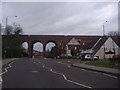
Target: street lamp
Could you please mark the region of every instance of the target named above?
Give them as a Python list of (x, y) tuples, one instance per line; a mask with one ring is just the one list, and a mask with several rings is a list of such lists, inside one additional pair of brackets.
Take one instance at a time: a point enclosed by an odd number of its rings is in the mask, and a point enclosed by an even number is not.
[(104, 24), (108, 22), (106, 20), (103, 24), (103, 36), (105, 36), (105, 25)]
[[(6, 19), (6, 23), (5, 30), (7, 30), (7, 26), (8, 20), (9, 17), (16, 17), (18, 16), (7, 16)], [(5, 51), (5, 58), (6, 56), (6, 49)], [(12, 58), (12, 53), (11, 56)]]
[(7, 29), (8, 18), (11, 17), (19, 17), (17, 16), (7, 16), (6, 19), (6, 27)]
[[(108, 22), (106, 20), (103, 24), (103, 36), (105, 36), (105, 25), (104, 24)], [(104, 44), (104, 60), (105, 58), (105, 42)]]

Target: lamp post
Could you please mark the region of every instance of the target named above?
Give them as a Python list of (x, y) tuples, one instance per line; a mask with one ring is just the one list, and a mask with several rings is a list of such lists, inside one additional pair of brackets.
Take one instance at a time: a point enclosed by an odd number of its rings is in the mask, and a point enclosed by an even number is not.
[[(105, 25), (104, 24), (108, 22), (106, 20), (103, 24), (103, 38), (105, 35)], [(104, 60), (105, 58), (105, 42), (104, 44)]]
[[(5, 26), (5, 30), (7, 30), (8, 19), (9, 17), (17, 17), (17, 16), (8, 16), (6, 17), (6, 26)], [(8, 52), (5, 50), (5, 57), (6, 57), (6, 52)], [(12, 57), (12, 53), (11, 53), (11, 57)], [(11, 51), (11, 52), (13, 52)]]
[(17, 16), (7, 16), (6, 19), (6, 30), (7, 28), (8, 18), (11, 17), (19, 17)]

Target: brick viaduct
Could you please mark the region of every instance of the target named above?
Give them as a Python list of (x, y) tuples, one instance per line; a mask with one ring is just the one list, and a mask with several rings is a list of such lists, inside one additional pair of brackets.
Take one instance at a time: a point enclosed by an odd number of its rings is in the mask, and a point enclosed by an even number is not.
[(58, 46), (62, 45), (63, 46), (67, 44), (67, 42), (69, 42), (72, 38), (76, 38), (89, 43), (94, 42), (94, 43), (98, 41), (97, 40), (102, 36), (85, 36), (71, 35), (66, 36), (68, 35), (21, 35), (22, 37), (23, 42), (27, 42), (28, 44), (28, 52), (29, 56), (32, 56), (33, 54), (33, 44), (37, 42), (39, 42), (43, 44), (43, 55), (45, 52), (45, 50), (47, 43), (52, 42), (56, 44), (56, 46)]

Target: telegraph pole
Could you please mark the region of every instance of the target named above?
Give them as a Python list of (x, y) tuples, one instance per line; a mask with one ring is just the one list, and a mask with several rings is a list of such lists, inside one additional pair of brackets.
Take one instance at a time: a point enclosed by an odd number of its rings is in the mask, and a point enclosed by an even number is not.
[[(105, 25), (104, 24), (108, 22), (106, 20), (103, 24), (103, 39), (105, 35)], [(104, 60), (105, 58), (105, 42), (104, 44)]]

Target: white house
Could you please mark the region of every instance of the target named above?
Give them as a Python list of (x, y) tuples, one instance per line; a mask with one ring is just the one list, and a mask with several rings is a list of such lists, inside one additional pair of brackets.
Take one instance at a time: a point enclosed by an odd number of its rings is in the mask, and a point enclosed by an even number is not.
[[(119, 50), (120, 50), (119, 46), (114, 42), (116, 41), (112, 41), (114, 40), (110, 37), (109, 37), (100, 48), (96, 53), (95, 56), (99, 56), (100, 59), (103, 59), (104, 57), (104, 49), (106, 53), (107, 52), (110, 52), (108, 51), (115, 52), (115, 54), (118, 54), (119, 54)], [(114, 54), (109, 54), (105, 54), (105, 58), (111, 58)]]
[(71, 53), (71, 49), (77, 50), (78, 49), (79, 49), (80, 44), (77, 39), (73, 38), (66, 44), (66, 56), (72, 56)]
[[(88, 38), (85, 39), (85, 40), (78, 38), (80, 39), (76, 38), (72, 38), (66, 45), (65, 48), (66, 52), (66, 56), (73, 56), (71, 55), (71, 51), (72, 49), (77, 50), (78, 50), (82, 53), (80, 54), (85, 54), (89, 53), (95, 56), (99, 56), (100, 59), (104, 59), (104, 57), (106, 58), (110, 58), (115, 54), (119, 54), (120, 54), (120, 49), (119, 45), (120, 46), (118, 42), (119, 41), (117, 37), (112, 37), (108, 36), (102, 37), (103, 36), (99, 37), (98, 37), (95, 42), (94, 39)], [(110, 52), (115, 53), (113, 54), (103, 54), (108, 52)], [(84, 42), (87, 44), (83, 45), (83, 43)], [(92, 41), (89, 41), (90, 40)]]

